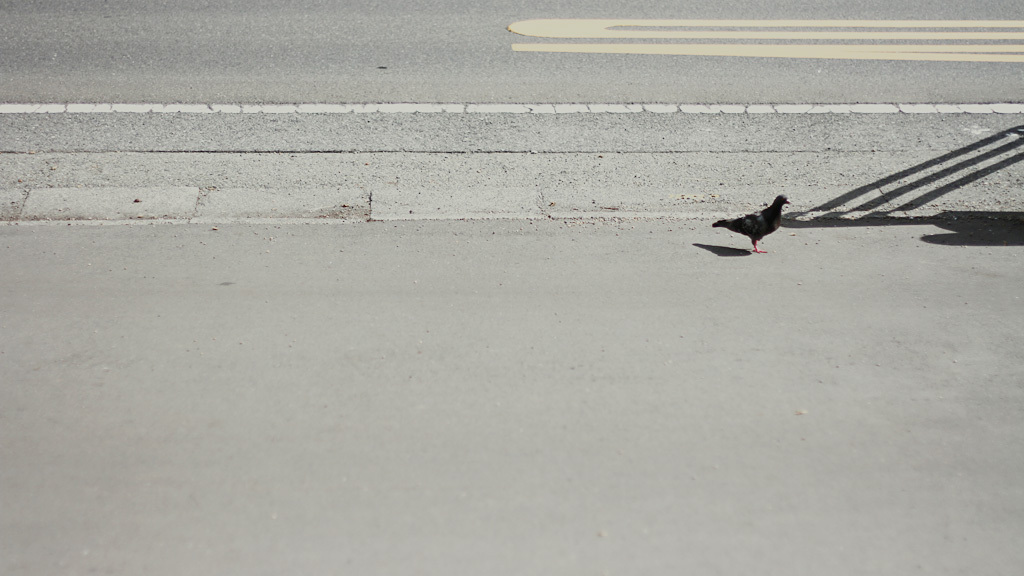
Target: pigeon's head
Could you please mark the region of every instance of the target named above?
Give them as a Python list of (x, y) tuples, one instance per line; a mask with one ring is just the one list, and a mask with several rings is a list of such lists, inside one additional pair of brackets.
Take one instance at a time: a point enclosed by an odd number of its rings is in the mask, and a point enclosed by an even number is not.
[(777, 196), (773, 203), (774, 205), (779, 206), (790, 203), (788, 199), (785, 195), (781, 195)]

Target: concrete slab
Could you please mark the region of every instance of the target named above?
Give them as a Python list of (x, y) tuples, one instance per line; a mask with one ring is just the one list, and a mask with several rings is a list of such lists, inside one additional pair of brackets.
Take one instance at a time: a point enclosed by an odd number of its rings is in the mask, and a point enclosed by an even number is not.
[[(27, 154), (0, 155), (0, 185), (27, 187), (36, 198), (22, 217), (38, 217), (40, 197), (56, 194), (46, 187), (73, 191), (90, 212), (87, 217), (117, 219), (125, 216), (118, 209), (138, 195), (130, 190), (160, 190), (162, 185), (189, 188), (186, 197), (205, 191), (199, 214), (224, 220), (235, 211), (238, 218), (321, 217), (363, 218), (371, 203), (375, 218), (539, 217), (545, 214), (578, 218), (617, 212), (644, 216), (746, 213), (782, 193), (791, 197), (790, 213), (839, 211), (855, 215), (878, 211), (904, 216), (931, 216), (946, 211), (1024, 211), (1024, 164), (1018, 137), (985, 132), (963, 138), (969, 144), (953, 151), (763, 152), (589, 153), (384, 153), (228, 154), (178, 153)], [(113, 189), (121, 199), (96, 200)], [(178, 211), (186, 219), (195, 213)]]
[(27, 194), (26, 190), (14, 189), (0, 189), (0, 220), (15, 220), (19, 218), (21, 214)]
[(339, 188), (297, 188), (277, 189), (255, 188), (217, 188), (204, 191), (198, 203), (195, 215), (196, 221), (255, 218), (324, 218), (366, 220), (370, 215), (369, 194), (363, 191)]
[[(654, 114), (548, 114), (491, 112), (464, 114), (211, 114), (178, 116), (129, 114), (65, 115), (8, 114), (0, 117), (12, 153), (0, 154), (0, 188), (30, 190), (24, 218), (72, 218), (192, 217), (196, 213), (184, 206), (153, 212), (125, 206), (140, 189), (192, 188), (204, 191), (204, 218), (266, 218), (333, 214), (340, 217), (392, 219), (469, 218), (605, 217), (609, 214), (655, 217), (665, 215), (717, 217), (750, 212), (781, 193), (791, 197), (790, 216), (932, 216), (945, 211), (1008, 212), (1024, 211), (1024, 116), (1016, 114)], [(303, 205), (302, 196), (334, 189), (340, 197)], [(39, 204), (80, 200), (80, 208)], [(118, 141), (104, 138), (116, 134), (130, 135)], [(227, 195), (215, 190), (254, 191)], [(59, 147), (38, 153), (33, 146)], [(103, 151), (116, 144), (122, 151)], [(309, 191), (290, 197), (291, 190)]]
[[(694, 151), (754, 153), (758, 152), (843, 151), (890, 150), (897, 151), (951, 149), (970, 141), (973, 130), (1001, 131), (1024, 124), (1024, 114), (919, 114), (887, 113), (850, 114), (851, 106), (823, 106), (815, 113), (745, 114), (746, 106), (697, 106), (710, 113), (535, 114), (525, 105), (495, 105), (477, 108), (468, 105), (466, 114), (181, 114), (0, 114), (0, 151), (101, 152), (205, 152), (209, 153), (270, 152), (516, 152), (608, 152), (621, 151), (658, 153)], [(555, 105), (557, 111), (571, 105)]]
[(188, 219), (194, 215), (199, 194), (199, 189), (186, 187), (168, 188), (37, 188), (30, 190), (19, 218), (27, 220), (89, 220), (93, 219), (108, 220), (143, 219)]
[(540, 191), (533, 187), (513, 187), (501, 188), (489, 187), (455, 188), (442, 187), (430, 188), (412, 188), (395, 186), (379, 188), (373, 193), (371, 217), (375, 220), (395, 220), (487, 218), (541, 218), (545, 216), (540, 204), (542, 199)]

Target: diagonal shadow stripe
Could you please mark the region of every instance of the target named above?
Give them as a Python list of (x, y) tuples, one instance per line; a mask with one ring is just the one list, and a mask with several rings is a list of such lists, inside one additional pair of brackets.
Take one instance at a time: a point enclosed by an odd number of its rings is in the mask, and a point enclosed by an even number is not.
[(978, 165), (989, 159), (997, 157), (1024, 145), (1024, 139), (1017, 140), (958, 163), (932, 174), (883, 194), (878, 197), (849, 210), (853, 212), (875, 210), (884, 204), (918, 189), (948, 177), (956, 173)]
[(918, 164), (875, 181), (856, 188), (835, 198), (803, 212), (805, 214), (809, 212), (831, 212), (852, 201), (879, 188), (907, 178), (936, 166), (969, 154), (986, 147), (993, 143), (1004, 139), (1010, 135), (1020, 136), (1024, 130), (1024, 126), (1018, 126), (983, 139), (971, 144)]
[(894, 209), (888, 212), (902, 211), (909, 210), (917, 206), (923, 205), (935, 200), (948, 193), (1015, 164), (1024, 161), (1024, 154), (1018, 154), (1016, 155), (984, 168), (966, 175), (954, 181), (940, 187)]

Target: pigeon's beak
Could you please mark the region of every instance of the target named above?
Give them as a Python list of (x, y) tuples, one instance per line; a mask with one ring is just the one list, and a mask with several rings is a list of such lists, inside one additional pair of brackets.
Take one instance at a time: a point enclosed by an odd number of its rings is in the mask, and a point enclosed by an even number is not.
[(785, 204), (790, 204), (790, 202), (791, 201), (787, 200), (786, 199)]

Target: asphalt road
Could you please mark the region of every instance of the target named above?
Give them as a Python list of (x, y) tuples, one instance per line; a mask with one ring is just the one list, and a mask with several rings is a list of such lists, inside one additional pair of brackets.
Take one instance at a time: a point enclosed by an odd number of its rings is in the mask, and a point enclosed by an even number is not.
[(624, 102), (995, 102), (1020, 100), (1024, 85), (1019, 63), (921, 62), (538, 53), (513, 52), (512, 44), (555, 41), (512, 34), (507, 29), (512, 23), (540, 18), (1023, 20), (1021, 5), (1011, 0), (986, 0), (967, 3), (895, 3), (878, 0), (855, 2), (730, 1), (682, 6), (676, 2), (612, 3), (539, 2), (375, 1), (340, 2), (200, 1), (165, 2), (146, 0), (92, 3), (49, 1), (3, 2), (0, 17), (0, 102)]

